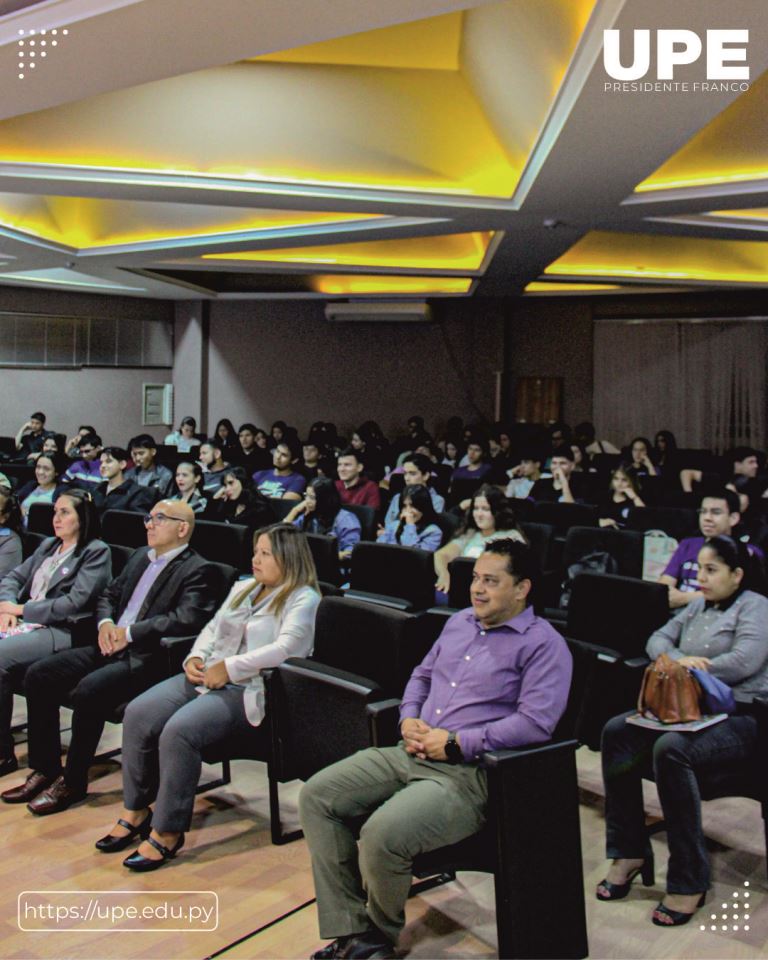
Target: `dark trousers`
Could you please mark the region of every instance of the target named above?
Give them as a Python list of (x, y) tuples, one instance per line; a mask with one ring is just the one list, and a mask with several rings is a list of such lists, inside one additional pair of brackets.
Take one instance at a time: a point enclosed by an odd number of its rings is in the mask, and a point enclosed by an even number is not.
[(695, 733), (659, 733), (625, 723), (628, 713), (615, 717), (606, 724), (602, 737), (602, 760), (606, 797), (607, 857), (631, 859), (647, 857), (651, 850), (645, 823), (641, 779), (647, 774), (655, 779), (666, 826), (669, 851), (666, 889), (669, 893), (692, 894), (705, 892), (710, 884), (710, 868), (702, 829), (699, 778), (711, 781), (726, 777), (754, 758), (757, 730), (756, 719), (747, 715), (732, 716), (722, 722)]
[(156, 682), (157, 677), (151, 661), (145, 665), (132, 665), (125, 651), (110, 657), (103, 656), (97, 647), (77, 647), (39, 660), (28, 669), (25, 680), (28, 720), (29, 767), (52, 778), (62, 774), (59, 708), (67, 699), (73, 708), (71, 738), (64, 774), (67, 785), (74, 791), (83, 792), (87, 789), (88, 771), (96, 752), (106, 719), (117, 706), (130, 700)]

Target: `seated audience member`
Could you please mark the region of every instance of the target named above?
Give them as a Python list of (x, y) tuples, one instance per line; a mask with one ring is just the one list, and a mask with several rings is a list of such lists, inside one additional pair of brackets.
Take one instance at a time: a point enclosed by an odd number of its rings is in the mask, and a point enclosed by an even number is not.
[(35, 479), (30, 481), (18, 490), (17, 495), (23, 518), (24, 526), (26, 526), (30, 507), (35, 503), (44, 503), (53, 504), (58, 490), (60, 492), (58, 472), (56, 464), (52, 457), (46, 454), (40, 454), (35, 464)]
[(199, 452), (199, 461), (203, 471), (203, 491), (208, 495), (214, 495), (221, 487), (225, 471), (231, 465), (223, 460), (223, 446), (217, 436), (206, 440), (201, 444)]
[(238, 433), (238, 439), (239, 447), (231, 455), (231, 462), (235, 465), (243, 467), (250, 477), (256, 470), (269, 469), (272, 464), (272, 456), (268, 448), (268, 438), (266, 433), (251, 423), (245, 423), (240, 426)]
[(128, 452), (118, 447), (105, 447), (100, 456), (100, 470), (104, 482), (93, 490), (94, 502), (100, 513), (113, 509), (143, 512), (148, 511), (157, 498), (154, 491), (150, 488), (140, 486), (136, 481), (125, 476), (129, 461)]
[(282, 441), (288, 431), (296, 432), (294, 428), (290, 428), (284, 420), (277, 420), (272, 425), (269, 432), (268, 446), (272, 451), (276, 445)]
[(102, 450), (102, 440), (96, 433), (90, 433), (80, 438), (78, 451), (80, 458), (70, 464), (62, 477), (62, 482), (85, 489), (92, 489), (102, 481), (100, 469), (100, 458)]
[(17, 498), (6, 487), (0, 487), (0, 579), (4, 577), (22, 563), (22, 549), (23, 519)]
[(342, 506), (340, 497), (333, 480), (321, 477), (312, 481), (306, 489), (304, 499), (293, 508), (285, 518), (285, 523), (292, 523), (304, 532), (333, 536), (338, 540), (339, 560), (347, 560), (361, 537), (361, 525), (357, 516)]
[(53, 436), (53, 432), (45, 430), (46, 415), (41, 412), (34, 412), (29, 420), (23, 424), (16, 435), (15, 442), (17, 453), (17, 460), (26, 461), (30, 455), (42, 451), (44, 440), (48, 437)]
[(621, 465), (611, 473), (610, 491), (608, 497), (599, 504), (599, 525), (603, 527), (624, 528), (633, 508), (643, 508), (645, 504), (641, 498), (637, 479), (634, 473)]
[(507, 471), (514, 466), (511, 435), (508, 429), (502, 425), (496, 425), (491, 432), (489, 443), (492, 471), (494, 476), (506, 478)]
[(637, 477), (644, 477), (646, 476), (655, 477), (660, 475), (659, 470), (651, 458), (651, 453), (652, 449), (650, 441), (644, 437), (636, 437), (630, 443), (628, 449), (631, 458), (628, 462), (628, 467)]
[(677, 451), (677, 443), (673, 433), (666, 430), (660, 430), (655, 434), (652, 460), (659, 468), (663, 477), (673, 476), (677, 483), (679, 473)]
[(550, 425), (548, 433), (549, 435), (549, 457), (550, 461), (553, 456), (560, 455), (566, 450), (570, 450), (572, 443), (572, 433), (570, 427), (565, 423), (557, 421)]
[(602, 758), (606, 797), (607, 856), (613, 859), (605, 879), (596, 887), (599, 900), (622, 900), (630, 891), (632, 881), (639, 873), (647, 886), (653, 884), (653, 862), (643, 804), (642, 778), (652, 770), (660, 799), (669, 848), (665, 895), (650, 917), (654, 925), (677, 926), (689, 922), (710, 887), (709, 857), (703, 832), (698, 774), (728, 776), (763, 761), (756, 754), (757, 724), (752, 705), (753, 698), (768, 696), (768, 644), (766, 638), (768, 599), (749, 589), (753, 562), (744, 545), (725, 536), (713, 536), (699, 551), (697, 562), (700, 590), (695, 601), (652, 635), (645, 650), (652, 660), (664, 653), (684, 667), (701, 669), (732, 687), (738, 710), (721, 722), (694, 733), (658, 732), (628, 724), (625, 719), (635, 711), (612, 718), (602, 732)]
[(71, 488), (56, 500), (53, 522), (54, 537), (47, 538), (28, 559), (7, 574), (0, 583), (0, 743), (0, 775), (17, 770), (11, 726), (14, 680), (36, 661), (54, 654), (58, 656), (72, 646), (71, 619), (93, 611), (97, 598), (111, 578), (111, 554), (108, 546), (98, 538), (100, 534), (99, 520), (89, 492)]
[[(28, 804), (28, 810), (38, 815), (55, 814), (86, 797), (87, 777), (106, 719), (117, 704), (128, 702), (162, 677), (167, 655), (159, 643), (163, 637), (195, 635), (212, 616), (221, 600), (217, 572), (188, 546), (194, 527), (194, 516), (188, 504), (164, 500), (156, 503), (146, 521), (148, 547), (135, 550), (121, 574), (109, 583), (97, 600), (98, 636), (92, 645), (76, 647), (37, 661), (24, 677), (28, 717), (29, 775), (23, 785), (0, 794), (3, 802)], [(70, 744), (62, 770), (59, 707), (68, 700), (73, 707)]]
[[(721, 473), (723, 484), (732, 486), (736, 491), (759, 496), (763, 494), (764, 484), (760, 484), (760, 491), (755, 490), (755, 481), (758, 475), (759, 468), (758, 451), (750, 447), (743, 446), (734, 448), (723, 455)], [(703, 471), (695, 469), (683, 469), (680, 474), (681, 484), (685, 492), (692, 492), (693, 484), (702, 482)]]
[(188, 453), (196, 446), (200, 443), (195, 434), (197, 426), (195, 418), (187, 416), (182, 419), (178, 430), (171, 433), (165, 437), (164, 444), (176, 447), (179, 453)]
[[(548, 741), (566, 706), (573, 663), (563, 638), (527, 604), (535, 578), (533, 557), (527, 545), (502, 539), (489, 545), (475, 563), (471, 594), (472, 607), (452, 615), (427, 656), (412, 674), (400, 704), (402, 742), (398, 746), (363, 750), (316, 773), (303, 788), (299, 799), (300, 819), (311, 855), (321, 937), (337, 939), (312, 957), (394, 958), (399, 933), (405, 923), (405, 905), (412, 882), (412, 863), (416, 855), (470, 837), (486, 822), (487, 776), (477, 761), (484, 750), (514, 748)], [(356, 839), (361, 815), (369, 817)], [(452, 689), (451, 677), (460, 679), (459, 687)]]
[[(435, 512), (443, 512), (445, 505), (445, 499), (437, 493), (431, 485), (433, 464), (430, 459), (422, 454), (414, 453), (407, 457), (403, 465), (403, 474), (406, 487), (417, 486), (422, 486), (427, 489)], [(399, 522), (401, 513), (400, 500), (400, 494), (395, 494), (390, 501), (385, 517), (384, 525), (388, 526)]]
[(541, 455), (529, 450), (522, 453), (520, 463), (508, 470), (507, 474), (510, 479), (504, 494), (509, 498), (522, 499), (528, 498), (535, 483), (542, 478), (541, 470), (542, 460)]
[(260, 493), (269, 498), (301, 500), (307, 483), (306, 477), (294, 469), (299, 460), (299, 452), (298, 445), (291, 438), (278, 442), (272, 451), (274, 467), (270, 470), (257, 471), (253, 476), (253, 481)]
[(176, 493), (167, 499), (174, 501), (182, 501), (187, 503), (198, 517), (204, 513), (208, 507), (208, 500), (203, 494), (203, 471), (198, 463), (183, 461), (177, 465), (175, 476)]
[(529, 499), (538, 501), (573, 503), (581, 500), (583, 478), (579, 474), (574, 475), (575, 457), (570, 447), (563, 447), (557, 454), (553, 455), (550, 462), (551, 476), (541, 478), (535, 482), (529, 493)]
[(369, 506), (376, 510), (380, 509), (380, 493), (377, 484), (363, 476), (365, 465), (360, 453), (351, 447), (347, 447), (340, 455), (337, 461), (337, 471), (339, 479), (335, 483), (343, 504), (348, 504)]
[(435, 553), (434, 562), (437, 579), (436, 586), (438, 591), (447, 594), (450, 586), (448, 566), (451, 561), (459, 557), (467, 557), (476, 558), (481, 555), (487, 544), (498, 539), (513, 539), (525, 543), (525, 537), (518, 525), (512, 507), (498, 488), (488, 485), (482, 485), (475, 493), (462, 523), (453, 539)]
[(289, 657), (308, 657), (313, 647), (316, 612), (320, 599), (314, 564), (305, 536), (293, 527), (281, 524), (257, 532), (254, 539), (253, 580), (236, 583), (212, 620), (203, 629), (184, 662), (184, 673), (163, 681), (130, 703), (124, 717), (123, 750), (124, 808), (115, 827), (95, 845), (103, 853), (119, 852), (142, 838), (144, 842), (122, 864), (138, 873), (158, 868), (178, 854), (190, 825), (204, 749), (247, 735), (264, 720), (264, 686), (260, 671), (277, 666)]
[(370, 478), (379, 482), (385, 475), (389, 450), (389, 446), (378, 425), (373, 421), (367, 421), (353, 433), (350, 442), (350, 446), (360, 453), (366, 465), (366, 470)]
[(13, 485), (10, 480), (5, 473), (0, 472), (0, 491), (9, 492), (13, 489)]
[[(670, 608), (675, 609), (687, 605), (700, 597), (698, 574), (698, 555), (705, 542), (716, 536), (731, 536), (740, 519), (738, 494), (726, 488), (710, 492), (702, 497), (698, 513), (701, 536), (685, 538), (679, 544), (658, 581), (669, 587)], [(762, 551), (750, 544), (748, 552), (762, 558)]]
[(401, 498), (398, 494), (398, 504), (403, 503), (397, 517), (391, 518), (388, 510), (386, 524), (379, 529), (378, 542), (414, 547), (430, 552), (437, 550), (442, 542), (442, 530), (435, 524), (436, 514), (429, 488), (422, 484), (406, 486)]
[(402, 454), (415, 451), (416, 446), (422, 443), (425, 438), (430, 438), (426, 430), (423, 417), (414, 414), (407, 419), (407, 434), (396, 439), (392, 446), (392, 458), (399, 458)]
[(227, 418), (222, 418), (218, 422), (212, 436), (219, 442), (221, 451), (224, 457), (228, 457), (239, 448), (238, 437), (231, 420)]
[(618, 454), (621, 452), (614, 445), (605, 440), (600, 440), (596, 439), (596, 431), (593, 424), (585, 421), (574, 427), (573, 434), (573, 442), (584, 449), (587, 455), (591, 457), (597, 454)]
[(444, 443), (442, 447), (444, 454), (441, 463), (446, 466), (450, 467), (452, 472), (457, 469), (465, 452), (463, 448), (458, 441), (449, 437), (445, 439)]
[(320, 476), (335, 479), (335, 464), (319, 441), (310, 436), (302, 442), (302, 461), (299, 469), (306, 478), (308, 482)]
[(70, 459), (75, 460), (79, 459), (82, 455), (80, 449), (81, 443), (86, 436), (96, 433), (95, 427), (88, 425), (81, 425), (74, 437), (67, 440), (65, 447), (64, 452)]
[(156, 462), (157, 445), (151, 435), (145, 434), (136, 437), (131, 440), (129, 446), (129, 451), (135, 467), (128, 471), (126, 476), (136, 481), (140, 486), (152, 489), (156, 498), (162, 498), (172, 491), (174, 478), (170, 468)]
[(451, 482), (458, 480), (481, 480), (488, 476), (492, 469), (491, 465), (488, 441), (478, 435), (473, 435), (467, 444), (466, 457), (467, 461), (466, 466), (460, 466), (451, 474)]
[(209, 507), (205, 518), (220, 522), (240, 524), (254, 529), (274, 522), (274, 515), (267, 499), (255, 488), (251, 478), (242, 467), (237, 466), (228, 468), (225, 472), (221, 488), (209, 502)]
[(38, 458), (43, 454), (59, 459), (61, 452), (56, 437), (52, 434), (46, 436), (43, 442), (42, 448), (36, 452), (30, 453), (27, 459), (27, 465), (34, 466)]

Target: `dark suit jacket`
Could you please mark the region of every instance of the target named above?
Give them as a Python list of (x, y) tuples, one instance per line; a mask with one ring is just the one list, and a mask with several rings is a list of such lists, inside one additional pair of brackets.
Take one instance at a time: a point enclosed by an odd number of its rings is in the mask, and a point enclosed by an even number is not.
[(135, 480), (127, 479), (119, 486), (107, 494), (107, 482), (98, 485), (92, 492), (95, 505), (101, 515), (109, 509), (142, 512), (151, 510), (157, 499), (157, 491), (150, 487), (140, 486)]
[(41, 624), (63, 626), (68, 619), (93, 610), (96, 599), (111, 579), (111, 555), (108, 545), (100, 540), (93, 540), (80, 551), (76, 551), (67, 561), (58, 567), (51, 579), (45, 598), (37, 601), (29, 601), (33, 577), (41, 564), (59, 545), (59, 539), (52, 537), (46, 539), (28, 559), (5, 576), (0, 584), (0, 599), (24, 604), (24, 617), (27, 621)]
[[(182, 553), (172, 559), (155, 580), (139, 612), (136, 622), (130, 627), (131, 643), (127, 649), (132, 659), (146, 660), (160, 650), (160, 639), (165, 636), (189, 636), (198, 634), (216, 611), (226, 595), (230, 585), (224, 582), (219, 568), (206, 561), (188, 546)], [(149, 564), (149, 547), (142, 547), (135, 551), (119, 576), (113, 580), (99, 598), (97, 604), (97, 620), (112, 619), (116, 624), (125, 609), (141, 577)]]

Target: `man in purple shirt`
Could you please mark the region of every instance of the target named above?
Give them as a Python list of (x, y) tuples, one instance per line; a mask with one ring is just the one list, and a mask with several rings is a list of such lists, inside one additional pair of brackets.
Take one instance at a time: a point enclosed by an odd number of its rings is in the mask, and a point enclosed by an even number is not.
[[(698, 554), (707, 539), (722, 535), (730, 537), (740, 521), (740, 504), (738, 494), (726, 487), (703, 495), (698, 513), (701, 536), (685, 538), (679, 544), (658, 581), (669, 588), (670, 609), (683, 607), (700, 596), (698, 580)], [(763, 558), (762, 551), (751, 543), (748, 547), (751, 554)]]
[(281, 440), (273, 450), (273, 469), (258, 471), (253, 474), (253, 481), (260, 493), (269, 498), (300, 500), (307, 484), (306, 477), (294, 470), (294, 464), (298, 463), (299, 457), (298, 445), (289, 440)]
[[(472, 608), (452, 615), (432, 649), (410, 677), (400, 707), (402, 743), (396, 747), (366, 749), (317, 773), (304, 787), (299, 802), (301, 820), (311, 853), (321, 936), (336, 940), (312, 955), (319, 960), (395, 957), (395, 945), (405, 921), (404, 908), (411, 884), (412, 862), (417, 854), (454, 843), (477, 832), (485, 821), (487, 789), (485, 772), (478, 763), (484, 751), (515, 747), (548, 740), (565, 708), (573, 663), (563, 638), (527, 606), (535, 567), (528, 545), (503, 538), (490, 543), (475, 564), (471, 594)], [(357, 846), (353, 832), (354, 820), (367, 816)]]

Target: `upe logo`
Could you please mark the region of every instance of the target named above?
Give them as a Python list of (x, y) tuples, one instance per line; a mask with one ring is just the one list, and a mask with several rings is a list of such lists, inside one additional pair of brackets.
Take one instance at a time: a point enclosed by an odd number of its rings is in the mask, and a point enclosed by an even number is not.
[[(707, 30), (705, 45), (697, 33), (683, 29), (660, 29), (656, 32), (656, 80), (673, 80), (675, 67), (691, 64), (699, 60), (706, 45), (707, 80), (750, 80), (750, 69), (748, 65), (736, 66), (735, 63), (746, 62), (746, 45), (749, 40), (749, 29)], [(646, 77), (650, 69), (651, 57), (651, 29), (637, 29), (633, 31), (632, 64), (625, 67), (621, 62), (620, 39), (620, 30), (609, 29), (604, 31), (603, 59), (606, 72), (613, 78), (620, 81), (633, 81)]]

